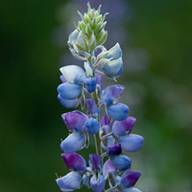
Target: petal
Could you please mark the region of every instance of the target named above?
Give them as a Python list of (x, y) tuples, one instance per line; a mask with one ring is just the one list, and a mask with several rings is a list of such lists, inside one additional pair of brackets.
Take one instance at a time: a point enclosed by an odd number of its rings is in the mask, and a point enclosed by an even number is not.
[(64, 99), (75, 99), (80, 96), (81, 92), (81, 88), (82, 89), (80, 85), (70, 83), (66, 82), (67, 83), (63, 83), (58, 86), (57, 90), (60, 96)]
[(68, 82), (72, 83), (76, 82), (80, 82), (84, 80), (85, 76), (85, 74), (84, 70), (80, 67), (76, 65), (69, 65), (67, 66), (61, 67), (60, 70), (62, 74), (64, 79)]
[(99, 111), (97, 106), (95, 100), (94, 100), (91, 98), (87, 99), (86, 100), (86, 104), (87, 112), (88, 114), (97, 115)]
[(122, 187), (127, 188), (134, 186), (138, 180), (141, 175), (142, 174), (138, 171), (135, 171), (129, 170), (127, 171), (122, 175), (121, 182), (120, 182)]
[(71, 134), (62, 141), (60, 145), (61, 149), (64, 153), (68, 153), (77, 151), (81, 150), (81, 149), (83, 146), (85, 142), (85, 137), (81, 134), (77, 132), (74, 132)]
[(142, 192), (142, 191), (136, 188), (132, 187), (128, 188), (127, 188), (122, 191), (124, 192)]
[(115, 156), (111, 158), (111, 160), (114, 166), (115, 167), (120, 170), (122, 171), (130, 168), (131, 166), (131, 159), (125, 155), (118, 155), (120, 156)]
[(100, 155), (94, 154), (90, 154), (89, 157), (89, 163), (90, 167), (94, 170), (100, 170), (101, 166), (101, 161), (102, 163), (101, 156)]
[(133, 152), (137, 151), (142, 147), (144, 142), (144, 138), (142, 136), (135, 134), (128, 134), (130, 135), (121, 136), (119, 140), (120, 143), (122, 147), (122, 149), (128, 152)]
[(107, 51), (108, 53), (107, 57), (113, 60), (116, 59), (120, 58), (121, 56), (122, 58), (122, 51), (120, 46), (119, 43), (116, 43), (112, 48)]
[(90, 176), (89, 176), (85, 174), (84, 174), (82, 178), (82, 184), (87, 187), (90, 188)]
[(57, 179), (56, 178), (56, 182), (58, 186), (62, 192), (72, 191), (80, 188), (81, 179), (81, 175), (77, 172), (73, 171), (64, 176)]
[(121, 154), (122, 151), (121, 146), (120, 144), (116, 144), (112, 145), (107, 148), (107, 152), (109, 156), (117, 155)]
[(88, 118), (89, 117), (85, 114), (79, 111), (71, 111), (73, 112), (69, 112), (62, 114), (62, 118), (64, 122), (69, 129), (73, 131), (73, 130), (82, 131), (84, 130), (84, 124), (85, 122)]
[(106, 161), (103, 166), (103, 174), (105, 177), (109, 177), (107, 176), (111, 173), (113, 173), (117, 170), (116, 169), (113, 164), (111, 160), (110, 159)]
[(101, 126), (110, 125), (110, 120), (108, 116), (106, 115), (104, 115), (101, 119)]
[(103, 79), (101, 74), (97, 73), (96, 72), (96, 76), (95, 74), (97, 84), (99, 87), (100, 89), (102, 87)]
[(95, 175), (91, 177), (90, 184), (93, 191), (94, 192), (103, 192), (105, 187), (105, 181), (104, 176), (100, 175), (99, 175), (97, 179)]
[(75, 30), (69, 35), (68, 44), (73, 45), (76, 41), (79, 33), (78, 30)]
[(68, 109), (72, 109), (77, 108), (79, 104), (79, 100), (77, 99), (65, 99), (60, 96), (60, 94), (58, 94), (57, 98), (58, 96), (58, 99), (63, 106)]
[(69, 169), (73, 169), (75, 171), (84, 171), (86, 168), (86, 162), (84, 158), (80, 155), (78, 153), (74, 153), (75, 152), (71, 153), (64, 153), (61, 155), (66, 165)]
[(92, 135), (97, 133), (99, 130), (100, 126), (98, 122), (95, 118), (89, 118), (85, 123), (85, 127), (86, 127), (88, 132), (90, 133), (88, 134), (92, 134)]
[(96, 78), (94, 77), (90, 78), (86, 78), (84, 82), (85, 82), (85, 86), (88, 92), (90, 93), (95, 92), (96, 88)]
[(112, 104), (114, 100), (118, 99), (121, 95), (123, 93), (124, 87), (120, 85), (112, 85), (110, 86), (109, 86), (103, 90), (101, 96), (102, 102), (108, 105)]
[(113, 61), (104, 62), (104, 63), (101, 67), (101, 71), (105, 73), (106, 75), (114, 78), (118, 77), (122, 74), (123, 62), (122, 58), (120, 57), (119, 59), (111, 60)]
[(114, 120), (122, 121), (122, 120), (126, 119), (128, 115), (128, 111), (129, 109), (127, 105), (121, 103), (117, 103), (117, 104), (112, 105), (109, 107), (108, 108), (108, 115)]
[(130, 133), (132, 130), (136, 122), (136, 119), (135, 118), (130, 116), (131, 117), (129, 117), (126, 119), (122, 121), (115, 121), (113, 124), (112, 128), (112, 132), (117, 136), (121, 136), (126, 134), (126, 132)]

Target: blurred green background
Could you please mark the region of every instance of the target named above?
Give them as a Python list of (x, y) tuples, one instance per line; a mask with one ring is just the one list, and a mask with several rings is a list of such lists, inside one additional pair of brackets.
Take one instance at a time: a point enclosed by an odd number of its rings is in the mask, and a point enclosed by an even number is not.
[[(73, 1), (51, 0), (47, 1), (35, 0), (1, 1), (0, 12), (1, 25), (0, 30), (0, 56), (0, 85), (1, 89), (0, 96), (0, 192), (58, 192), (54, 181), (56, 172), (60, 175), (65, 174), (65, 167), (60, 157), (59, 142), (66, 134), (66, 130), (60, 119), (60, 114), (65, 111), (56, 100), (56, 87), (59, 82), (59, 66), (63, 64), (74, 64), (75, 60), (70, 60), (70, 55), (66, 43), (72, 19), (76, 15), (75, 8), (80, 9), (85, 6), (86, 1)], [(120, 81), (127, 89), (123, 99), (131, 107), (131, 114), (137, 116), (137, 125), (134, 131), (145, 136), (145, 145), (141, 152), (131, 155), (134, 160), (134, 168), (141, 169), (143, 174), (137, 185), (145, 192), (192, 192), (192, 146), (191, 142), (192, 134), (192, 68), (191, 62), (192, 40), (191, 36), (192, 32), (191, 22), (192, 18), (192, 0), (168, 0), (156, 1), (152, 0), (140, 1), (119, 1), (114, 2), (124, 5), (116, 9), (111, 0), (100, 1), (105, 4), (104, 9), (114, 6), (114, 10), (109, 13), (117, 20), (108, 20), (109, 26), (120, 26), (123, 31), (122, 42), (125, 54), (126, 71)], [(119, 27), (109, 28), (109, 37), (113, 30), (120, 30)], [(125, 15), (119, 15), (116, 13), (122, 13), (122, 7)], [(115, 40), (118, 41), (118, 34)]]

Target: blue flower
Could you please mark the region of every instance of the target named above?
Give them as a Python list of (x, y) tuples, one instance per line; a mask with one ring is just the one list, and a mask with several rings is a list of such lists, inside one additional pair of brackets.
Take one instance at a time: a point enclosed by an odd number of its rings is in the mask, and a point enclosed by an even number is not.
[(98, 68), (108, 76), (115, 78), (120, 76), (122, 73), (123, 64), (122, 55), (122, 51), (119, 44), (117, 43), (116, 45), (107, 51), (105, 51), (101, 52), (98, 56), (98, 58), (102, 58), (100, 60), (100, 68)]
[(57, 97), (61, 104), (63, 106), (68, 109), (72, 109), (77, 108), (79, 104), (79, 100), (77, 98), (73, 99), (64, 99), (64, 98), (60, 96), (60, 95), (59, 93)]
[(127, 118), (129, 109), (127, 105), (121, 103), (117, 103), (117, 104), (112, 105), (108, 107), (108, 113), (109, 117), (110, 117), (114, 120), (121, 121), (126, 119)]
[(122, 147), (122, 149), (128, 152), (135, 152), (139, 150), (143, 145), (144, 141), (144, 138), (142, 136), (135, 134), (128, 134), (130, 135), (121, 136), (119, 139), (119, 141)]
[(87, 129), (88, 133), (93, 135), (97, 133), (99, 130), (100, 126), (98, 121), (94, 118), (90, 118), (85, 122), (85, 126)]
[(61, 191), (64, 192), (73, 191), (80, 188), (81, 181), (81, 177), (80, 173), (73, 171), (64, 176), (57, 179), (56, 178), (56, 182)]
[(113, 144), (115, 145), (110, 145), (107, 149), (107, 154), (110, 156), (117, 155), (121, 154), (122, 151), (121, 146), (120, 144)]
[(78, 153), (74, 153), (75, 152), (71, 153), (64, 153), (61, 155), (66, 165), (69, 169), (73, 169), (75, 171), (85, 171), (86, 169), (86, 162), (84, 158), (80, 155)]
[(89, 157), (89, 165), (92, 169), (92, 170), (96, 171), (94, 170), (100, 170), (101, 169), (102, 161), (101, 156), (96, 154), (90, 154)]
[(100, 175), (99, 174), (98, 179), (95, 175), (91, 177), (90, 182), (91, 187), (93, 191), (94, 192), (103, 192), (105, 187), (105, 180), (104, 176)]
[(87, 112), (88, 114), (92, 114), (93, 116), (97, 116), (99, 112), (99, 110), (96, 104), (95, 100), (91, 99), (93, 98), (88, 98), (88, 100), (87, 98), (85, 102), (86, 104)]
[(118, 169), (122, 171), (129, 169), (131, 166), (131, 159), (125, 155), (117, 155), (119, 156), (115, 156), (111, 158), (111, 160), (115, 168), (116, 167)]
[(96, 88), (96, 82), (97, 84), (96, 79), (96, 77), (91, 77), (87, 78), (84, 80), (85, 86), (88, 92), (90, 93), (95, 92)]
[(115, 167), (110, 159), (109, 159), (104, 163), (103, 168), (103, 174), (105, 177), (106, 178), (110, 175), (108, 174), (115, 173), (116, 172), (116, 168)]
[(65, 153), (75, 152), (81, 150), (85, 143), (85, 138), (82, 134), (77, 132), (74, 132), (71, 134), (62, 141), (60, 145), (62, 151)]
[(67, 100), (74, 99), (75, 99), (79, 97), (81, 93), (82, 89), (80, 85), (75, 84), (66, 82), (67, 83), (63, 83), (58, 86), (57, 90), (59, 95), (64, 99), (69, 99)]

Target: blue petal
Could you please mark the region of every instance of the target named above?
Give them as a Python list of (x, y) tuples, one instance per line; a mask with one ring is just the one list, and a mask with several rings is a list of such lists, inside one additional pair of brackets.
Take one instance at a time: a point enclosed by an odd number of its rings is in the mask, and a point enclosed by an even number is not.
[(99, 174), (98, 179), (95, 175), (91, 177), (90, 184), (93, 191), (94, 192), (103, 192), (105, 187), (105, 181), (104, 176), (100, 175)]
[(68, 128), (72, 131), (74, 130), (79, 131), (84, 131), (84, 124), (85, 122), (88, 118), (89, 117), (85, 114), (81, 112), (76, 110), (76, 111), (69, 112), (62, 114), (62, 118)]
[(109, 107), (108, 108), (108, 115), (114, 120), (122, 121), (123, 120), (127, 118), (128, 117), (128, 113), (129, 109), (127, 105), (120, 103), (112, 105)]
[(85, 123), (85, 127), (86, 127), (88, 132), (90, 133), (88, 134), (92, 134), (92, 135), (97, 133), (99, 130), (100, 126), (98, 122), (95, 118), (89, 118)]
[(65, 99), (60, 96), (60, 94), (58, 94), (57, 98), (58, 96), (58, 99), (63, 106), (68, 109), (72, 109), (77, 108), (79, 104), (79, 100), (77, 98), (75, 99)]
[(69, 169), (73, 169), (75, 171), (85, 171), (86, 167), (86, 162), (84, 158), (80, 155), (78, 153), (74, 153), (75, 152), (71, 153), (64, 153), (61, 155), (66, 165)]
[(64, 176), (57, 179), (56, 178), (56, 182), (61, 191), (64, 192), (73, 191), (80, 188), (81, 179), (81, 175), (77, 172), (73, 171)]
[(86, 78), (85, 81), (85, 86), (88, 92), (90, 93), (95, 92), (96, 88), (96, 82), (97, 84), (96, 79), (96, 77), (91, 77), (93, 78)]
[(144, 141), (144, 138), (142, 136), (134, 134), (128, 134), (130, 135), (121, 136), (119, 140), (120, 143), (122, 147), (122, 149), (128, 152), (135, 152), (139, 150), (143, 145)]
[(134, 187), (130, 187), (130, 188), (123, 189), (123, 192), (142, 192), (142, 191)]
[(122, 57), (122, 51), (120, 46), (119, 43), (116, 43), (112, 48), (107, 51), (108, 53), (107, 57), (112, 60), (117, 59), (121, 57)]
[(113, 101), (118, 99), (121, 95), (123, 93), (124, 87), (120, 85), (112, 85), (107, 87), (102, 91), (101, 98), (102, 102), (106, 104), (106, 105), (110, 105), (113, 104)]
[(62, 67), (61, 66), (60, 70), (62, 74), (63, 78), (66, 81), (70, 83), (75, 83), (76, 81), (76, 83), (80, 82), (80, 83), (84, 80), (85, 76), (85, 74), (84, 70), (80, 67), (76, 65), (70, 65)]
[(112, 162), (114, 166), (115, 167), (120, 170), (122, 171), (130, 168), (131, 166), (131, 159), (125, 155), (118, 155), (120, 156), (115, 156), (111, 158)]
[(85, 137), (81, 134), (77, 132), (74, 132), (71, 134), (62, 141), (60, 145), (62, 151), (66, 153), (75, 152), (81, 150), (85, 142)]

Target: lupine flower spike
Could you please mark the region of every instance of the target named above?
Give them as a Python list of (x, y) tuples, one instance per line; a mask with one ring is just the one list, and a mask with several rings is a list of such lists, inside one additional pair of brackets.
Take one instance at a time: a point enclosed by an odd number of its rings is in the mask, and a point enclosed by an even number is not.
[[(123, 93), (124, 89), (123, 85), (115, 84), (104, 88), (102, 79), (106, 77), (116, 80), (123, 72), (123, 62), (122, 51), (120, 46), (117, 42), (112, 48), (108, 49), (104, 47), (108, 34), (105, 28), (106, 23), (105, 18), (107, 14), (101, 14), (101, 6), (97, 9), (92, 8), (89, 3), (87, 12), (83, 14), (79, 12), (81, 20), (77, 23), (76, 28), (69, 36), (68, 42), (69, 48), (73, 56), (82, 61), (82, 66), (72, 65), (65, 66), (60, 68), (61, 76), (61, 83), (57, 89), (59, 102), (66, 108), (74, 110), (61, 115), (63, 121), (69, 131), (69, 135), (65, 139), (61, 141), (60, 147), (62, 152), (61, 156), (66, 166), (71, 171), (64, 176), (57, 178), (56, 182), (60, 190), (64, 192), (77, 190), (84, 185), (94, 192), (116, 192), (120, 191), (125, 192), (142, 192), (134, 186), (141, 175), (140, 171), (132, 170), (132, 161), (128, 154), (137, 151), (142, 147), (144, 139), (142, 136), (132, 133), (136, 121), (135, 117), (129, 116), (129, 108), (126, 104), (119, 102), (119, 98)], [(90, 153), (88, 160), (78, 153), (85, 148), (91, 148), (90, 143), (95, 145), (95, 150)]]

